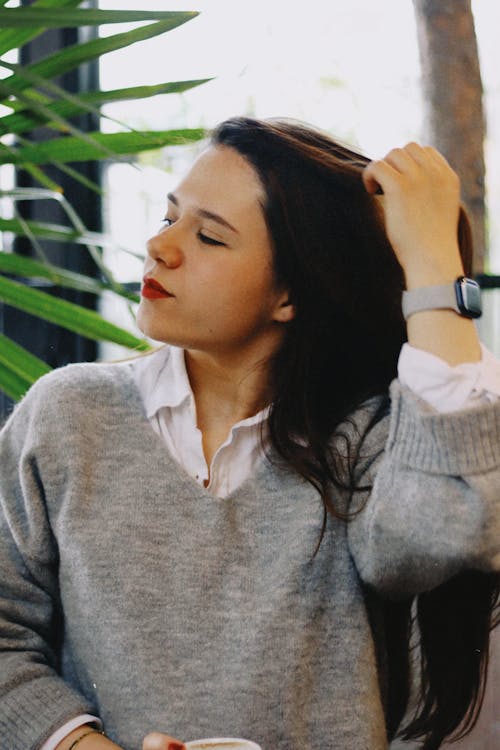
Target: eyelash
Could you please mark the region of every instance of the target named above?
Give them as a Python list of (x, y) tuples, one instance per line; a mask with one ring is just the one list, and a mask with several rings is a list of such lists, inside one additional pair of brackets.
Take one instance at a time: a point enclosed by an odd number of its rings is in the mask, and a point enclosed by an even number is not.
[[(225, 243), (222, 242), (208, 236), (199, 231), (197, 235), (200, 241), (204, 244), (212, 246), (225, 246)], [(167, 226), (171, 226), (175, 221), (169, 218), (165, 217), (162, 220), (162, 224), (166, 224)]]

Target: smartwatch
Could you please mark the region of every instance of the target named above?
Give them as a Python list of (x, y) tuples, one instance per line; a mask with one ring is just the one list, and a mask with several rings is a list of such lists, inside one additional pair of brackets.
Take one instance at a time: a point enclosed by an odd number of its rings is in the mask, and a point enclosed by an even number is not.
[(465, 276), (461, 276), (452, 284), (424, 287), (402, 292), (402, 307), (404, 318), (408, 319), (414, 313), (425, 310), (438, 309), (451, 309), (461, 316), (468, 318), (478, 318), (482, 315), (481, 292), (477, 282)]

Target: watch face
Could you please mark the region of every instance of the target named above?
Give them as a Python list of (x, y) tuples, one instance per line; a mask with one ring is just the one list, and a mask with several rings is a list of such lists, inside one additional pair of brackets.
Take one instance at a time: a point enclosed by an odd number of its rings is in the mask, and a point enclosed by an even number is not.
[(480, 317), (482, 313), (481, 294), (479, 285), (474, 280), (463, 277), (457, 280), (456, 285), (457, 304), (461, 313), (466, 316), (472, 318), (476, 318)]

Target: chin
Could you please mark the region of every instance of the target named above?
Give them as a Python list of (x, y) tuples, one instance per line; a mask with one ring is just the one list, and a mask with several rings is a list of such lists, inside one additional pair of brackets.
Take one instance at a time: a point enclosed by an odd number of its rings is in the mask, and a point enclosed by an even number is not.
[(156, 316), (149, 315), (140, 305), (136, 317), (136, 324), (139, 329), (147, 338), (164, 343), (168, 343), (164, 337), (164, 327), (160, 324)]
[(156, 316), (150, 316), (139, 308), (136, 318), (136, 324), (140, 331), (149, 339), (156, 342), (164, 344), (169, 344), (181, 348), (185, 348), (185, 341), (166, 329), (164, 321), (160, 322)]

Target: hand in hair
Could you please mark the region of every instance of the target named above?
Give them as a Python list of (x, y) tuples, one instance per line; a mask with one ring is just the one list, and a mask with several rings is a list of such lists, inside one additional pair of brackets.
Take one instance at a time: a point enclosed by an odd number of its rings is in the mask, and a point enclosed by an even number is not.
[[(460, 186), (458, 177), (443, 156), (432, 147), (423, 147), (415, 143), (410, 143), (403, 148), (391, 150), (382, 160), (370, 162), (363, 172), (363, 182), (368, 192), (374, 194), (382, 187), (383, 193), (380, 199), (384, 213), (386, 234), (404, 271), (407, 289), (451, 283), (464, 272), (458, 242), (458, 226), (460, 203)], [(431, 353), (452, 365), (481, 360), (481, 353), (477, 332), (471, 320), (460, 317), (450, 310), (427, 310), (411, 316), (407, 325), (408, 342), (413, 346)]]
[(367, 192), (374, 194), (383, 191), (380, 201), (384, 211), (387, 236), (405, 273), (407, 289), (451, 282), (463, 273), (458, 245), (457, 234), (460, 200), (460, 187), (459, 178), (442, 155), (432, 147), (424, 147), (412, 142), (401, 148), (392, 149), (382, 160), (372, 161), (363, 171), (363, 179)]

